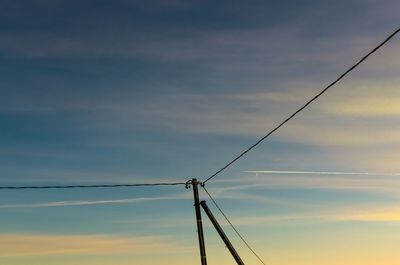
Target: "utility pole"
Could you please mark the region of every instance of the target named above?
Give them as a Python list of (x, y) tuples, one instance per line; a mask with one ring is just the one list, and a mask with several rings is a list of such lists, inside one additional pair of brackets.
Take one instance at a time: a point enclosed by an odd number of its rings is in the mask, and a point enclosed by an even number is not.
[(201, 265), (207, 265), (206, 254), (204, 236), (202, 222), (200, 204), (199, 199), (198, 188), (198, 184), (200, 184), (197, 180), (196, 178), (193, 178), (191, 182), (191, 183), (193, 187), (194, 199), (194, 204), (196, 216), (197, 228), (199, 244), (200, 251)]
[(205, 201), (201, 201), (200, 203), (203, 209), (206, 213), (220, 236), (224, 242), (226, 246), (229, 250), (232, 255), (236, 261), (238, 265), (245, 265), (236, 251), (226, 235), (219, 224), (210, 210), (206, 204), (206, 202)]

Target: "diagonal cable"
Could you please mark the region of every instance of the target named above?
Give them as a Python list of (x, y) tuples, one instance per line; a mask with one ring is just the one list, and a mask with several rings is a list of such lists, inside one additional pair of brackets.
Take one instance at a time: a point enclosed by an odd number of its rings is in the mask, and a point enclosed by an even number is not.
[(349, 73), (357, 67), (371, 55), (383, 46), (391, 39), (400, 32), (400, 27), (390, 35), (382, 42), (361, 59), (342, 74), (335, 80), (327, 86), (321, 91), (296, 111), (288, 117), (277, 126), (260, 139), (254, 144), (249, 147), (236, 157), (205, 180), (203, 183), (205, 183), (210, 180), (223, 171), (242, 157), (258, 145), (288, 122), (307, 107), (314, 101), (324, 94), (325, 92), (337, 83)]
[(254, 250), (247, 242), (228, 218), (225, 214), (221, 208), (218, 204), (205, 187), (204, 185), (201, 185), (204, 190), (212, 201), (213, 203), (229, 224), (231, 227), (243, 242), (246, 246), (255, 256), (262, 264), (266, 265), (266, 264), (259, 256)]

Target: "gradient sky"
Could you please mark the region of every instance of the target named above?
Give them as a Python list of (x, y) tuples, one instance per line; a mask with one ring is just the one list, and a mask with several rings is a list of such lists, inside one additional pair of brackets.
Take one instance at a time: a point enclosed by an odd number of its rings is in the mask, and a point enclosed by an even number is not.
[[(385, 38), (399, 26), (400, 2), (395, 0), (299, 1), (150, 1), (0, 0), (0, 185), (88, 184), (101, 183), (136, 183), (166, 181), (185, 181), (194, 177), (205, 179), (305, 102)], [(206, 185), (209, 190), (267, 264), (276, 265), (334, 264), (353, 265), (398, 265), (400, 258), (400, 176), (389, 175), (400, 172), (400, 40), (397, 36), (341, 82), (267, 141)], [(191, 190), (178, 187), (145, 188), (0, 191), (0, 263), (10, 265), (101, 265), (200, 264)], [(205, 234), (209, 264), (234, 264), (233, 260), (206, 218)], [(251, 170), (376, 172), (376, 175), (254, 174)], [(209, 206), (223, 225), (246, 264), (259, 264), (229, 228), (209, 201)]]

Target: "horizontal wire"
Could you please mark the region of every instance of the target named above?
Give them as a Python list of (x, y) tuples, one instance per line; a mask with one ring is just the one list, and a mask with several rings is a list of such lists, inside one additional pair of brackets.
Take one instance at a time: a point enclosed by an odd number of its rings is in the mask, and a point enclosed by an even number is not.
[(86, 185), (59, 185), (37, 186), (0, 186), (0, 190), (33, 189), (63, 189), (84, 188), (108, 188), (129, 187), (135, 187), (156, 186), (169, 186), (182, 185), (186, 185), (186, 182), (177, 182), (173, 183), (153, 183), (131, 184), (108, 184)]
[(357, 67), (371, 55), (384, 45), (398, 33), (400, 32), (400, 27), (390, 35), (382, 42), (361, 59), (342, 74), (335, 80), (327, 86), (321, 91), (296, 111), (288, 117), (286, 119), (260, 139), (254, 144), (249, 147), (228, 163), (209, 177), (203, 182), (204, 184), (210, 180), (223, 171), (242, 157), (247, 153), (258, 145), (288, 122), (307, 107), (314, 101), (324, 94), (326, 91), (337, 83), (349, 73)]
[(205, 187), (206, 186), (202, 185), (201, 186), (207, 194), (212, 201), (213, 203), (229, 224), (231, 227), (239, 237), (244, 243), (246, 246), (255, 256), (262, 264), (266, 265), (266, 264), (259, 256), (254, 250), (247, 242), (241, 234), (236, 228), (225, 214), (222, 209), (211, 195)]

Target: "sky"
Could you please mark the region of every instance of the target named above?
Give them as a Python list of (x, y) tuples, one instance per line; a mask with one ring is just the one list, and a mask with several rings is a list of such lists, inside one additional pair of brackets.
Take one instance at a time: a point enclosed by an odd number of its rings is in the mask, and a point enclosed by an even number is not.
[[(261, 137), (371, 50), (399, 27), (399, 2), (394, 0), (300, 1), (285, 0), (277, 1), (151, 1), (0, 0), (0, 186), (107, 184), (181, 182), (194, 178), (204, 180)], [(266, 264), (287, 265), (297, 264), (398, 265), (400, 258), (400, 163), (400, 37), (396, 36), (358, 68), (265, 142), (205, 185), (231, 220)], [(0, 195), (0, 263), (10, 265), (58, 265), (200, 264), (192, 191), (180, 186), (106, 189), (36, 190), (1, 190)], [(233, 259), (203, 213), (208, 264), (235, 264)], [(246, 264), (260, 264), (229, 227), (201, 189), (200, 197), (206, 201)], [(370, 174), (327, 174), (322, 172), (365, 173)], [(248, 171), (278, 171), (266, 173)]]

